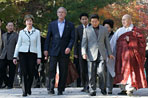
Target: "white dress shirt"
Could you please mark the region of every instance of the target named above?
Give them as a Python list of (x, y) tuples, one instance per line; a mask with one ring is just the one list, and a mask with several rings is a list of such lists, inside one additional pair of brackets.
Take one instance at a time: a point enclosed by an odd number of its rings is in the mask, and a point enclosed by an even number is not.
[(89, 25), (88, 23), (86, 26), (82, 24), (83, 28), (84, 29), (88, 27)]
[(58, 22), (58, 27), (60, 35), (60, 37), (62, 37), (64, 30), (65, 24), (65, 20), (61, 22), (59, 20)]

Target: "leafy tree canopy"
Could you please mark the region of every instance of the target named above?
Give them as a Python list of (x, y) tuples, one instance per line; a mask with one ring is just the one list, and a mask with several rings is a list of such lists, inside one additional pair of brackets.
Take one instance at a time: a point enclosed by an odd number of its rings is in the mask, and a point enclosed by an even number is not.
[[(35, 18), (34, 24), (36, 28), (40, 29), (42, 32), (46, 33), (47, 27), (49, 22), (53, 20), (57, 19), (56, 12), (59, 7), (62, 6), (66, 8), (68, 12), (68, 15), (65, 17), (69, 20), (73, 22), (74, 22), (75, 26), (79, 24), (79, 17), (80, 13), (85, 12), (89, 13), (87, 14), (97, 13), (98, 11), (98, 9), (102, 8), (107, 5), (110, 4), (114, 3), (114, 2), (123, 4), (127, 3), (132, 0), (0, 0), (0, 17), (4, 22), (5, 25), (8, 21), (12, 21), (14, 22), (16, 26), (16, 30), (20, 30), (20, 29), (24, 28), (23, 18), (25, 14), (29, 14), (27, 13), (33, 14), (33, 15)], [(4, 26), (3, 24), (3, 28), (5, 28)]]

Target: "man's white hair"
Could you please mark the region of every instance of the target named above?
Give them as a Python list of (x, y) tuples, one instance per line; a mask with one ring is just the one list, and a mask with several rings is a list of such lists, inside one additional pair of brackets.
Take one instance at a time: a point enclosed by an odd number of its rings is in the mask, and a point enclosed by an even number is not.
[(59, 9), (64, 9), (64, 10), (67, 15), (67, 11), (66, 8), (63, 7), (59, 7), (57, 11), (58, 14)]

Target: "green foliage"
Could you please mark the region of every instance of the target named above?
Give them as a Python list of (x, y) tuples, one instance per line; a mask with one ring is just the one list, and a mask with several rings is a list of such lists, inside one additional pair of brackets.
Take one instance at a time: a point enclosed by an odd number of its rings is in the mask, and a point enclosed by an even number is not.
[[(14, 21), (14, 22), (16, 25), (17, 30), (24, 28), (23, 18), (25, 14), (30, 13), (31, 15), (32, 13), (35, 18), (34, 26), (38, 28), (45, 33), (47, 32), (47, 27), (49, 22), (53, 20), (57, 19), (56, 13), (57, 9), (61, 6), (65, 7), (68, 11), (67, 19), (75, 23), (75, 25), (78, 25), (79, 23), (79, 17), (80, 13), (85, 12), (90, 13), (88, 14), (96, 13), (98, 9), (103, 7), (118, 0), (0, 0), (0, 18), (2, 18), (5, 22), (6, 23), (9, 21)], [(125, 0), (121, 0), (123, 1)]]
[(80, 25), (79, 18), (80, 13), (85, 12), (89, 13), (87, 14), (97, 13), (99, 8), (102, 8), (107, 5), (115, 2), (118, 3), (122, 3), (124, 4), (129, 2), (132, 0), (0, 0), (0, 18), (6, 23), (4, 24), (5, 26), (8, 21), (14, 21), (14, 22), (16, 25), (17, 30), (24, 28), (24, 24), (23, 19), (24, 15), (30, 13), (31, 15), (32, 13), (35, 18), (34, 25), (35, 27), (40, 29), (42, 32), (46, 33), (49, 22), (50, 22), (57, 19), (56, 12), (59, 7), (62, 6), (66, 8), (68, 12), (66, 19), (67, 19), (73, 22), (73, 23), (77, 26), (79, 23)]

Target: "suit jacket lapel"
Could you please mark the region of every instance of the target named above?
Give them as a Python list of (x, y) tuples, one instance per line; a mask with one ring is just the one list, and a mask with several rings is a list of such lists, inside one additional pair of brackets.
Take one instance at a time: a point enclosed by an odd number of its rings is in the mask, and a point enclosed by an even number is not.
[(57, 30), (56, 33), (57, 31), (59, 38), (60, 36), (60, 34), (58, 26), (58, 19), (55, 23), (55, 30)]
[(30, 33), (29, 33), (27, 29), (25, 27), (24, 31), (25, 33), (29, 38), (35, 31), (35, 29), (33, 27), (32, 29)]
[(91, 25), (92, 31), (93, 37), (94, 35), (97, 40), (99, 38), (97, 37), (93, 27)]
[(28, 38), (30, 37), (28, 33), (29, 32), (24, 29), (24, 31)]
[(68, 27), (67, 21), (65, 19), (65, 24), (62, 36), (61, 38), (65, 35), (66, 31), (66, 30)]
[[(14, 33), (14, 32), (10, 35), (10, 36), (8, 40), (7, 41), (8, 44), (13, 37)], [(7, 34), (8, 34), (8, 33), (7, 32)], [(7, 37), (6, 38), (7, 40)]]
[(29, 35), (30, 37), (35, 31), (35, 29), (33, 28)]
[(80, 28), (79, 27), (79, 31), (78, 34), (79, 32), (78, 36), (82, 38), (83, 36), (83, 29), (84, 31), (83, 26), (82, 24)]
[(99, 24), (99, 29), (98, 40), (99, 40), (101, 36), (102, 30), (101, 26)]
[(4, 44), (3, 42), (3, 44), (7, 45), (7, 32), (4, 37), (3, 35)]

